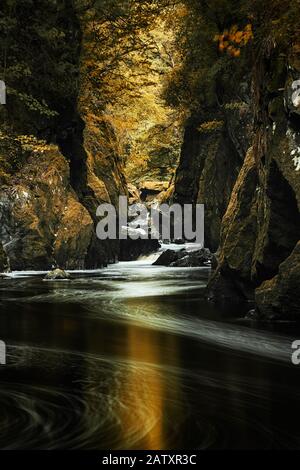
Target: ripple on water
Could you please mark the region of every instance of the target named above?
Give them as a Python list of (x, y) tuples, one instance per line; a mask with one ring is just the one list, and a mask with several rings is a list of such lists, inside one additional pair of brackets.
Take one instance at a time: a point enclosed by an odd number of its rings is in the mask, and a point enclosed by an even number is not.
[[(97, 355), (18, 346), (9, 349), (9, 372), (22, 371), (24, 381), (16, 383), (9, 380), (10, 372), (0, 386), (0, 449), (90, 449), (173, 448), (184, 442), (187, 447), (203, 449), (216, 448), (229, 448), (246, 436), (237, 435), (237, 430), (246, 429), (252, 445), (254, 435), (259, 447), (272, 447), (277, 438), (282, 446), (286, 439), (286, 447), (299, 445), (298, 438), (287, 433), (283, 435), (282, 430), (266, 426), (254, 415), (245, 414), (245, 405), (258, 404), (259, 414), (268, 411), (268, 383), (263, 384), (242, 376), (238, 379), (234, 376), (224, 384), (224, 375), (219, 372), (209, 372), (205, 369), (189, 371), (176, 367), (118, 360)], [(217, 406), (223, 396), (225, 406), (227, 394), (235, 395), (235, 409)], [(218, 415), (211, 412), (218, 407)], [(295, 391), (291, 390), (291, 397)]]
[(290, 362), (291, 338), (275, 333), (255, 330), (234, 322), (220, 322), (201, 315), (201, 308), (210, 309), (201, 299), (201, 290), (207, 276), (207, 270), (185, 270), (142, 266), (141, 262), (135, 266), (126, 264), (102, 270), (90, 279), (77, 278), (69, 283), (45, 283), (39, 278), (5, 280), (0, 283), (1, 329), (19, 338), (8, 349), (8, 365), (1, 370), (0, 409), (0, 449), (81, 449), (106, 449), (234, 448), (300, 447), (299, 431), (292, 424), (293, 406), (299, 402), (300, 391), (286, 371)]

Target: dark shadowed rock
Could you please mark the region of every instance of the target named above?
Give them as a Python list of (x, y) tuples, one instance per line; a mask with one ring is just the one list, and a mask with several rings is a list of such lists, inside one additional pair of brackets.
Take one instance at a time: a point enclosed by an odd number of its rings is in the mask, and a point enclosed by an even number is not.
[(202, 249), (192, 252), (185, 252), (185, 256), (181, 257), (170, 265), (172, 267), (193, 267), (206, 266), (210, 264), (212, 257), (211, 252), (207, 249)]
[(163, 266), (178, 267), (193, 267), (204, 266), (210, 263), (212, 256), (208, 249), (201, 249), (196, 251), (190, 252), (184, 249), (178, 251), (176, 250), (167, 250), (163, 252), (153, 265)]
[(233, 190), (227, 210), (222, 222), (221, 243), (217, 258), (218, 260), (218, 265), (210, 280), (208, 287), (208, 296), (220, 300), (227, 300), (236, 297), (240, 300), (248, 296), (248, 288), (251, 283), (251, 264), (253, 253), (255, 247), (257, 215), (256, 212), (256, 194), (255, 190), (257, 183), (257, 174), (253, 152), (251, 149), (247, 155)]
[(261, 315), (259, 311), (256, 309), (252, 309), (245, 315), (245, 319), (248, 320), (253, 321), (257, 321), (261, 319)]
[[(240, 85), (240, 89), (236, 89), (237, 95), (235, 100), (230, 93), (227, 97), (225, 88), (222, 93), (222, 100), (229, 100), (220, 112), (220, 106), (213, 111), (208, 107), (206, 116), (202, 111), (200, 116), (192, 116), (186, 126), (180, 160), (175, 179), (174, 201), (180, 204), (193, 203), (205, 204), (205, 236), (206, 246), (213, 252), (217, 250), (220, 242), (220, 230), (222, 219), (227, 207), (233, 187), (248, 149), (251, 145), (253, 116), (249, 104), (250, 81), (248, 76)], [(210, 127), (210, 123), (217, 123), (218, 125)]]
[(299, 241), (292, 253), (279, 267), (279, 273), (273, 279), (266, 281), (256, 290), (255, 297), (257, 307), (262, 316), (270, 320), (283, 319), (300, 320), (300, 306), (299, 297), (300, 275), (300, 241)]
[[(253, 150), (247, 156), (231, 196), (227, 211), (222, 221), (221, 242), (218, 254), (218, 266), (209, 284), (208, 296), (216, 298), (233, 296), (253, 299), (255, 290), (256, 309), (262, 317), (275, 321), (280, 318), (289, 319), (300, 319), (300, 305), (297, 291), (300, 280), (299, 236), (300, 230), (300, 154), (299, 103), (293, 92), (300, 77), (300, 52), (296, 47), (289, 51), (289, 68), (280, 54), (263, 57), (259, 65), (260, 71), (254, 84), (255, 91), (253, 101), (255, 111), (254, 120)], [(262, 107), (263, 102), (268, 105)]]
[(7, 258), (2, 245), (0, 242), (0, 272), (7, 270), (8, 264)]
[(174, 262), (179, 260), (180, 258), (185, 256), (185, 250), (183, 249), (179, 251), (169, 249), (165, 251), (160, 255), (160, 257), (152, 264), (155, 266), (169, 266)]
[(173, 242), (177, 245), (183, 245), (185, 242), (185, 240), (181, 239), (177, 239)]
[(119, 261), (132, 261), (136, 260), (140, 257), (149, 255), (158, 251), (160, 245), (158, 240), (146, 239), (141, 239), (133, 240), (129, 238), (125, 240), (120, 240), (120, 248)]

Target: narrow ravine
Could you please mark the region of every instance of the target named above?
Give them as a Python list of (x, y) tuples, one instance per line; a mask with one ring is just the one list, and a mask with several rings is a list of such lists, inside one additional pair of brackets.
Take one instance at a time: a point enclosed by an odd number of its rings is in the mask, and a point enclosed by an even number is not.
[(195, 449), (300, 449), (300, 432), (296, 414), (300, 398), (300, 351), (292, 348), (300, 344), (300, 181), (300, 0), (96, 0), (1, 0), (0, 7), (0, 449), (139, 449), (148, 450)]

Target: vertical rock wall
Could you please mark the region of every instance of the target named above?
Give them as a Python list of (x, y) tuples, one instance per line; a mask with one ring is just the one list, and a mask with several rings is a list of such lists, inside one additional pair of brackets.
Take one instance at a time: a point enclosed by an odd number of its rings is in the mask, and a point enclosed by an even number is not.
[(299, 313), (296, 285), (300, 282), (299, 248), (300, 228), (300, 185), (299, 180), (300, 162), (300, 103), (299, 96), (300, 64), (299, 45), (295, 44), (287, 51), (281, 51), (274, 47), (265, 51), (255, 70), (253, 84), (253, 99), (254, 117), (253, 148), (240, 173), (225, 216), (222, 223), (220, 248), (218, 254), (219, 265), (211, 280), (209, 287), (210, 296), (217, 298), (227, 298), (234, 292), (235, 296), (246, 298), (255, 296), (257, 311), (266, 318), (295, 318)]
[[(68, 53), (70, 69), (79, 71), (75, 79), (77, 86), (72, 86), (73, 93), (66, 97), (49, 99), (50, 104), (57, 108), (57, 117), (50, 119), (38, 119), (38, 115), (28, 110), (18, 108), (12, 98), (8, 96), (8, 104), (1, 116), (0, 145), (0, 241), (9, 260), (10, 268), (14, 270), (27, 269), (48, 269), (54, 264), (70, 269), (97, 268), (117, 259), (119, 252), (119, 241), (99, 241), (96, 236), (96, 209), (103, 201), (117, 204), (119, 194), (126, 194), (126, 184), (123, 174), (123, 169), (117, 155), (111, 155), (105, 144), (105, 130), (101, 123), (101, 109), (98, 87), (89, 80), (86, 68), (87, 57), (81, 21), (70, 2), (65, 2), (66, 11), (60, 11), (65, 21), (60, 24), (62, 41), (61, 48)], [(38, 37), (35, 43), (34, 53), (42, 56), (45, 45), (42, 38)], [(16, 9), (16, 21), (22, 25), (22, 7)], [(56, 15), (54, 9), (46, 4), (43, 14)], [(31, 78), (37, 89), (40, 79), (38, 75)], [(51, 78), (53, 70), (49, 70), (47, 75)], [(50, 61), (43, 66), (54, 66)], [(43, 17), (35, 20), (43, 23)], [(1, 261), (3, 269), (6, 263)]]
[(179, 166), (176, 174), (174, 200), (180, 204), (189, 203), (201, 203), (205, 205), (205, 245), (213, 251), (217, 250), (220, 240), (221, 223), (227, 207), (233, 187), (242, 165), (251, 140), (252, 117), (248, 94), (243, 90), (250, 87), (243, 82), (235, 97), (227, 98), (223, 105), (213, 110), (209, 109), (205, 115), (191, 117), (186, 128)]

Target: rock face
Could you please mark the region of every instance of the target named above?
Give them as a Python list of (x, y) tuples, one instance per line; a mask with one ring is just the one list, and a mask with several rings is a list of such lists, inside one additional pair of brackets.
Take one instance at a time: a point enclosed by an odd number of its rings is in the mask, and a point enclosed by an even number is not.
[(148, 181), (144, 181), (139, 183), (139, 188), (141, 200), (145, 202), (150, 202), (155, 198), (159, 197), (160, 193), (164, 193), (163, 192), (168, 190), (169, 184), (168, 182), (150, 180)]
[(115, 260), (119, 252), (119, 245), (117, 241), (101, 241), (96, 238), (96, 208), (103, 202), (110, 202), (113, 197), (117, 198), (120, 189), (110, 187), (110, 196), (105, 183), (101, 180), (89, 168), (89, 184), (80, 188), (72, 184), (72, 167), (57, 145), (49, 145), (42, 141), (26, 139), (26, 144), (22, 143), (16, 138), (5, 136), (3, 145), (9, 140), (15, 142), (19, 157), (23, 162), (20, 168), (14, 170), (6, 179), (0, 190), (0, 238), (5, 248), (12, 270), (39, 269), (48, 269), (54, 263), (70, 269), (97, 268)]
[[(15, 270), (34, 269), (47, 269), (55, 262), (71, 269), (84, 267), (92, 236), (93, 228), (93, 222), (87, 210), (79, 203), (78, 198), (70, 185), (69, 166), (57, 147), (35, 141), (30, 147), (27, 143), (26, 161), (20, 170), (13, 174), (6, 185), (2, 186), (0, 193), (0, 235), (10, 262), (11, 269)], [(26, 152), (22, 146), (19, 152)]]
[(255, 122), (253, 146), (245, 161), (232, 194), (228, 208), (222, 223), (220, 248), (218, 254), (218, 267), (211, 280), (209, 287), (210, 296), (221, 297), (239, 296), (248, 298), (255, 297), (258, 312), (267, 318), (299, 318), (299, 301), (296, 286), (299, 280), (300, 194), (299, 172), (300, 168), (300, 123), (299, 118), (300, 102), (296, 98), (294, 83), (300, 79), (300, 62), (299, 47), (294, 46), (285, 56), (275, 48), (266, 50), (254, 79), (254, 91), (253, 104), (255, 111)]
[(251, 266), (253, 253), (255, 248), (257, 216), (257, 194), (256, 190), (258, 182), (258, 177), (252, 148), (248, 152), (232, 193), (228, 207), (223, 219), (221, 233), (221, 248), (218, 254), (218, 266), (211, 279), (209, 287), (209, 297), (217, 297), (221, 300), (228, 300), (232, 299), (233, 295), (243, 298), (250, 296), (253, 289), (251, 274)]
[(207, 114), (207, 121), (202, 117), (193, 116), (186, 128), (180, 161), (175, 180), (174, 201), (180, 204), (191, 203), (205, 204), (205, 245), (213, 251), (219, 247), (221, 222), (229, 201), (231, 192), (250, 144), (252, 116), (250, 110), (248, 94), (240, 93), (244, 100), (235, 101), (232, 97), (224, 106), (222, 111), (215, 109)]
[(7, 268), (7, 258), (5, 252), (4, 252), (2, 244), (0, 242), (0, 272), (4, 272)]
[(128, 199), (129, 204), (137, 204), (141, 202), (140, 199), (140, 190), (135, 186), (131, 183), (128, 183), (127, 186), (128, 191), (129, 195), (129, 201)]
[[(67, 65), (72, 66), (73, 74), (69, 95), (49, 98), (48, 103), (55, 111), (57, 117), (54, 119), (29, 112), (26, 107), (13, 106), (13, 99), (9, 100), (6, 110), (1, 109), (0, 118), (4, 117), (5, 122), (0, 137), (0, 239), (7, 254), (11, 269), (15, 270), (38, 269), (49, 269), (53, 263), (68, 269), (97, 268), (115, 261), (119, 254), (119, 241), (99, 241), (96, 236), (96, 210), (100, 203), (112, 203), (117, 206), (119, 194), (127, 194), (122, 165), (117, 155), (112, 155), (106, 137), (108, 131), (112, 140), (111, 130), (101, 118), (98, 87), (89, 81), (89, 75), (86, 70), (87, 64), (86, 52), (88, 46), (80, 22), (74, 9), (70, 6), (62, 29), (67, 28), (61, 35), (63, 50), (68, 51)], [(23, 25), (22, 8), (17, 11), (19, 24)], [(32, 82), (43, 85), (39, 76), (32, 76)], [(51, 77), (53, 64), (44, 63), (52, 69), (44, 72)], [(45, 14), (54, 14), (50, 7), (45, 6)], [(40, 39), (35, 47), (45, 47)], [(38, 49), (35, 54), (42, 56), (43, 52)], [(43, 22), (43, 17), (35, 21)]]
[(264, 317), (271, 320), (283, 318), (286, 318), (294, 320), (299, 320), (300, 312), (300, 306), (299, 297), (297, 294), (300, 283), (300, 242), (298, 242), (292, 253), (279, 267), (279, 274), (270, 280), (266, 281), (256, 290), (255, 297), (257, 307), (260, 314)]
[[(101, 241), (97, 239), (95, 227), (97, 223), (96, 210), (99, 204), (116, 199), (121, 190), (117, 187), (105, 182), (97, 177), (92, 166), (93, 158), (90, 153), (89, 164), (85, 162), (81, 172), (84, 179), (88, 173), (88, 179), (84, 181), (79, 180), (79, 185), (72, 184), (73, 162), (69, 162), (58, 146), (53, 144), (49, 145), (42, 141), (28, 137), (25, 142), (20, 142), (19, 137), (5, 136), (0, 141), (0, 152), (9, 159), (9, 147), (14, 149), (22, 163), (19, 168), (14, 168), (7, 174), (0, 190), (0, 239), (3, 243), (12, 270), (39, 269), (47, 269), (54, 263), (70, 269), (97, 268), (115, 260), (119, 252), (119, 245), (117, 241)], [(107, 174), (113, 173), (113, 169), (107, 169)]]

